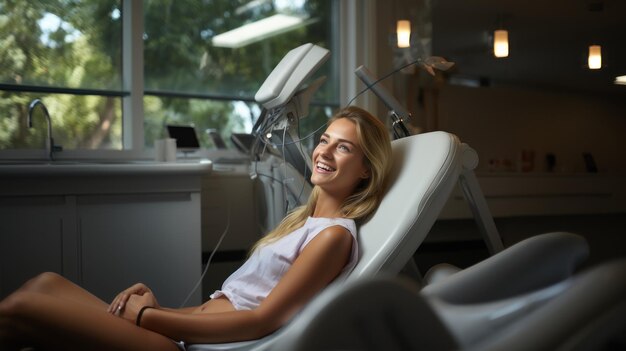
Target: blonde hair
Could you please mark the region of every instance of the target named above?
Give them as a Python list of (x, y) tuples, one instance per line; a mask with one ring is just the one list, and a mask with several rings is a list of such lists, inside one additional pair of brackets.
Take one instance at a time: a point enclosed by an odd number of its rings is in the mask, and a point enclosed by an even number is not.
[[(362, 180), (353, 193), (345, 200), (340, 209), (341, 215), (345, 218), (349, 218), (359, 221), (365, 219), (375, 210), (382, 199), (387, 186), (388, 177), (391, 167), (391, 147), (389, 135), (386, 128), (382, 122), (363, 109), (353, 106), (349, 106), (339, 111), (329, 120), (328, 125), (338, 119), (345, 118), (355, 123), (358, 142), (364, 154), (364, 161), (370, 172), (368, 178)], [(260, 246), (273, 242), (285, 236), (304, 225), (308, 217), (314, 213), (320, 190), (316, 185), (312, 191), (307, 203), (295, 209), (286, 216), (275, 229), (261, 239), (252, 247), (250, 253)]]

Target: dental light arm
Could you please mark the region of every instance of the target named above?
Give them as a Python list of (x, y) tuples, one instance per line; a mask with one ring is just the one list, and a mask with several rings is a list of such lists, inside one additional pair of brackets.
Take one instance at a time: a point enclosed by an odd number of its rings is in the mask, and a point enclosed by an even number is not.
[(301, 87), (304, 81), (324, 63), (330, 55), (330, 51), (321, 47), (308, 43), (289, 51), (283, 58), (266, 79), (255, 95), (255, 100), (265, 108), (269, 110), (283, 106), (288, 102)]
[[(288, 52), (269, 75), (255, 95), (255, 99), (263, 108), (263, 113), (255, 125), (253, 133), (263, 140), (269, 140), (272, 131), (279, 130), (285, 130), (293, 142), (299, 142), (298, 128), (293, 128), (299, 123), (299, 119), (306, 117), (309, 112), (309, 104), (314, 94), (325, 81), (325, 77), (320, 77), (307, 85), (303, 83), (328, 59), (330, 52), (326, 49), (309, 43), (300, 46)], [(309, 169), (311, 169), (311, 162), (310, 157), (304, 149), (299, 146), (298, 151)]]
[(404, 120), (410, 118), (410, 114), (387, 90), (384, 86), (376, 84), (377, 80), (372, 77), (372, 73), (365, 67), (362, 65), (355, 70), (355, 74), (379, 97), (390, 111), (393, 132), (396, 139), (402, 138), (410, 135), (410, 134), (404, 123)]

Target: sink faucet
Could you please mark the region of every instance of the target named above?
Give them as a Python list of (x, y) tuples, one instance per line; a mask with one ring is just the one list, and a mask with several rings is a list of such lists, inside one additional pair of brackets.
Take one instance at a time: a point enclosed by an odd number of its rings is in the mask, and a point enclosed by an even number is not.
[(40, 105), (46, 118), (47, 122), (47, 132), (46, 149), (48, 156), (49, 160), (53, 160), (53, 151), (62, 151), (62, 146), (54, 145), (54, 141), (52, 135), (52, 125), (49, 113), (46, 107), (43, 102), (39, 99), (35, 99), (29, 104), (28, 115), (28, 127), (32, 129), (32, 115), (34, 110), (36, 106)]

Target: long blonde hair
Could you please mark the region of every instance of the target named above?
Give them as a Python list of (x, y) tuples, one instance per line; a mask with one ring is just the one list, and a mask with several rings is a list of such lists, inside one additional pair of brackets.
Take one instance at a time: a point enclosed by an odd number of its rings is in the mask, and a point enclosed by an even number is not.
[[(367, 179), (363, 179), (352, 194), (345, 200), (340, 209), (341, 215), (345, 218), (349, 218), (359, 221), (365, 219), (375, 210), (382, 199), (387, 186), (388, 177), (391, 167), (391, 148), (389, 135), (386, 128), (382, 122), (363, 109), (353, 106), (349, 106), (339, 111), (329, 120), (328, 125), (338, 119), (345, 118), (355, 123), (358, 142), (365, 156), (364, 160), (370, 171), (370, 175)], [(307, 203), (295, 209), (286, 216), (275, 229), (258, 241), (252, 248), (250, 252), (261, 246), (277, 240), (285, 236), (304, 225), (308, 217), (314, 213), (319, 194), (320, 188), (315, 186), (312, 191)]]

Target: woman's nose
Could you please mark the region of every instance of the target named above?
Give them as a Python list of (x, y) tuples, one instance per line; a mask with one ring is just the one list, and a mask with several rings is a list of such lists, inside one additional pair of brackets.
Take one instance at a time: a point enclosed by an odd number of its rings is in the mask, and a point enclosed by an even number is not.
[(324, 157), (325, 158), (330, 158), (332, 153), (330, 151), (330, 147), (327, 143), (326, 145), (320, 145), (320, 156)]

